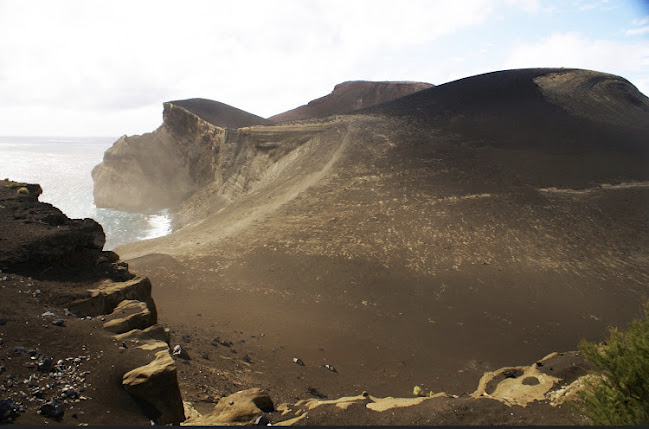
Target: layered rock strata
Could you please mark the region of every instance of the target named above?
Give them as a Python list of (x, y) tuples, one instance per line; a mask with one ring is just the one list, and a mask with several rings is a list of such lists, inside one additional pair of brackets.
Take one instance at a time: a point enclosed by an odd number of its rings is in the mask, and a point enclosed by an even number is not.
[[(184, 420), (183, 406), (178, 384), (176, 367), (169, 348), (169, 330), (157, 323), (157, 311), (151, 293), (151, 282), (147, 279), (133, 275), (115, 253), (102, 251), (104, 240), (102, 228), (91, 219), (70, 220), (52, 205), (37, 202), (41, 191), (39, 186), (0, 181), (0, 225), (3, 231), (0, 240), (0, 265), (3, 275), (2, 298), (6, 304), (12, 299), (5, 287), (21, 288), (27, 278), (29, 289), (39, 287), (14, 305), (23, 308), (12, 317), (3, 317), (3, 333), (10, 327), (13, 335), (20, 335), (20, 328), (11, 323), (31, 311), (36, 311), (36, 338), (40, 335), (38, 328), (40, 320), (52, 319), (52, 325), (74, 331), (75, 335), (87, 335), (88, 340), (99, 341), (98, 346), (110, 350), (118, 345), (123, 359), (119, 366), (130, 369), (122, 374), (113, 374), (109, 369), (105, 374), (106, 380), (116, 375), (122, 378), (123, 387), (142, 407), (142, 412), (149, 418), (161, 424), (178, 423)], [(62, 399), (54, 397), (49, 408), (45, 407), (42, 415), (59, 420), (65, 417), (66, 400), (78, 398), (80, 393), (70, 387), (63, 394)], [(36, 359), (38, 370), (47, 374), (55, 369), (52, 358)], [(41, 343), (41, 347), (55, 352), (55, 342)], [(87, 321), (88, 326), (78, 326), (73, 320)], [(105, 330), (94, 339), (95, 329), (101, 327)], [(45, 398), (45, 393), (33, 393), (39, 398)], [(100, 385), (108, 381), (100, 379), (94, 382)], [(59, 363), (55, 368), (63, 368), (64, 364)], [(32, 375), (30, 385), (36, 385)], [(0, 331), (0, 345), (4, 335)], [(41, 314), (43, 304), (47, 310)], [(67, 321), (58, 315), (68, 316)], [(46, 323), (41, 329), (50, 327)], [(84, 397), (85, 402), (93, 399)]]

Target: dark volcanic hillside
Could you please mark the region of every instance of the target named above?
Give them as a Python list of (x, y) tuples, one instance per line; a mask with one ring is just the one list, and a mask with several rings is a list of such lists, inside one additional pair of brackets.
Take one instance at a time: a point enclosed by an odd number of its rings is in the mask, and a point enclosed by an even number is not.
[[(578, 153), (591, 150), (618, 152), (636, 151), (645, 154), (649, 149), (646, 138), (649, 127), (649, 99), (622, 77), (584, 70), (566, 69), (526, 69), (495, 72), (463, 79), (426, 90), (386, 103), (364, 109), (364, 113), (375, 113), (419, 118), (499, 147), (514, 149), (526, 149), (549, 153)], [(621, 134), (626, 136), (621, 141), (616, 137)]]
[(396, 99), (433, 86), (432, 84), (417, 82), (380, 82), (358, 81), (348, 81), (335, 86), (331, 94), (311, 101), (307, 104), (283, 113), (268, 118), (276, 122), (308, 119), (352, 112), (352, 111)]
[[(508, 71), (473, 77), (426, 90), (356, 114), (285, 124), (210, 131), (224, 135), (219, 145), (206, 149), (204, 184), (175, 210), (177, 224), (185, 226), (169, 236), (119, 248), (134, 269), (150, 276), (157, 286), (154, 297), (169, 325), (208, 332), (213, 327), (256, 333), (258, 351), (250, 355), (255, 374), (250, 382), (269, 388), (281, 399), (304, 396), (311, 387), (329, 398), (345, 394), (409, 395), (414, 385), (460, 394), (475, 389), (475, 381), (484, 371), (535, 360), (551, 351), (573, 349), (581, 337), (598, 338), (607, 326), (622, 324), (639, 313), (641, 297), (649, 293), (649, 153), (646, 139), (649, 121), (649, 101), (620, 77), (580, 70), (545, 69)], [(199, 352), (210, 346), (197, 341), (187, 347)], [(338, 373), (322, 369), (323, 364), (334, 365)], [(200, 132), (191, 137), (200, 148)], [(291, 363), (298, 356), (306, 366)]]
[(268, 125), (273, 122), (253, 114), (217, 101), (199, 98), (192, 99), (171, 101), (164, 104), (167, 104), (183, 108), (187, 110), (213, 125), (225, 128), (237, 128), (255, 125)]

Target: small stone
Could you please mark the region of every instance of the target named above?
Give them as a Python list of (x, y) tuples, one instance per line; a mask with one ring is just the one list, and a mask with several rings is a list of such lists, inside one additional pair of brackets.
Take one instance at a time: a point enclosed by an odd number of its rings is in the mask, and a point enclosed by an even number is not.
[(0, 345), (4, 344), (3, 343), (3, 339), (1, 337), (0, 339)]
[(57, 318), (58, 316), (54, 313), (50, 311), (46, 311), (40, 316), (44, 318), (51, 317)]
[(78, 393), (73, 389), (71, 388), (67, 388), (62, 391), (63, 395), (64, 395), (69, 398), (74, 399), (75, 399), (78, 397)]
[(38, 365), (38, 370), (42, 372), (50, 372), (53, 366), (53, 360), (50, 358), (44, 358)]
[(242, 359), (243, 361), (248, 363), (252, 363), (252, 360), (249, 354), (245, 354), (247, 355), (244, 355)]
[(189, 355), (186, 350), (183, 349), (180, 345), (176, 345), (173, 350), (172, 355), (186, 360), (190, 360), (191, 359)]
[(11, 423), (15, 418), (19, 416), (20, 412), (19, 404), (15, 403), (10, 399), (0, 399), (0, 424)]
[(56, 399), (42, 405), (39, 410), (40, 414), (46, 417), (57, 419), (63, 416), (64, 412), (62, 404)]
[(51, 323), (56, 326), (63, 327), (65, 326), (65, 320), (60, 318), (58, 318)]
[(294, 357), (293, 360), (294, 363), (301, 366), (305, 366), (304, 362), (300, 359), (296, 357)]
[(17, 354), (21, 355), (25, 353), (26, 353), (26, 349), (20, 346), (15, 346), (14, 349), (14, 353)]
[(44, 394), (42, 390), (41, 389), (37, 387), (38, 388), (34, 388), (31, 392), (31, 395), (39, 399), (43, 399), (44, 398)]
[(219, 337), (215, 337), (212, 341), (212, 345), (216, 346), (220, 344), (226, 347), (230, 347), (234, 344), (230, 341), (225, 340), (221, 340)]
[(329, 364), (326, 364), (322, 366), (332, 372), (337, 373), (338, 371), (337, 372), (336, 368)]
[(260, 426), (268, 426), (270, 423), (269, 419), (267, 417), (263, 416), (259, 416), (254, 422), (255, 425)]
[(5, 325), (7, 320), (5, 319), (7, 318), (1, 317), (0, 318), (0, 326), (4, 326)]
[(27, 352), (29, 356), (34, 357), (37, 355), (37, 351), (33, 349), (31, 349)]
[(309, 387), (307, 390), (307, 393), (313, 396), (323, 399), (325, 399), (327, 396), (320, 392), (317, 388), (313, 387)]

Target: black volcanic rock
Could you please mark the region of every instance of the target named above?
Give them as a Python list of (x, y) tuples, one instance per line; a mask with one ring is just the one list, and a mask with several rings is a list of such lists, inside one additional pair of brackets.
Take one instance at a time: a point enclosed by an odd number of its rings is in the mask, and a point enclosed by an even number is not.
[[(30, 185), (18, 188), (14, 182), (0, 181), (0, 203), (10, 216), (0, 216), (0, 223), (4, 236), (3, 244), (0, 248), (0, 269), (6, 270), (28, 261), (32, 264), (58, 263), (65, 264), (81, 263), (84, 259), (76, 256), (92, 253), (100, 255), (105, 242), (105, 238), (102, 227), (92, 219), (69, 219), (62, 214), (60, 210), (47, 203), (39, 203), (38, 198), (42, 191), (39, 185)], [(30, 189), (29, 194), (20, 194), (19, 189)], [(52, 223), (52, 218), (57, 221)]]

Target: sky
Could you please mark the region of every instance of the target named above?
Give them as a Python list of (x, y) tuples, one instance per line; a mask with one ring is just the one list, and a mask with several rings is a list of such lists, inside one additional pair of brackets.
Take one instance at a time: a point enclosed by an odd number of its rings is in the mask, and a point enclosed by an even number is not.
[(181, 1), (113, 0), (0, 0), (0, 136), (115, 136), (141, 134), (155, 130), (162, 122), (162, 102), (197, 97), (216, 100), (267, 118), (330, 93), (336, 84), (348, 80), (405, 80), (429, 82), (438, 85), (464, 77), (504, 69), (534, 67), (576, 67), (616, 74), (627, 79), (649, 96), (649, 0), (398, 0), (264, 0), (185, 0)]

